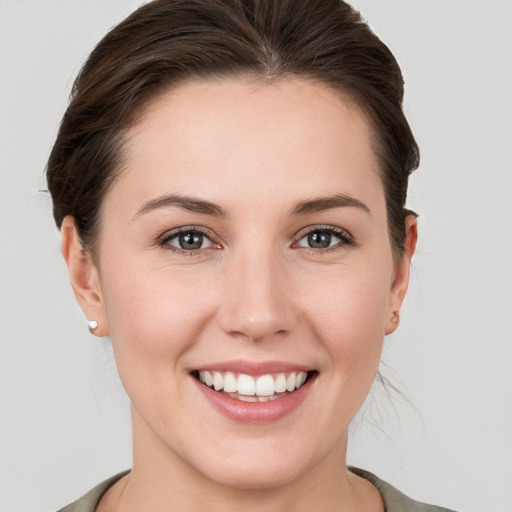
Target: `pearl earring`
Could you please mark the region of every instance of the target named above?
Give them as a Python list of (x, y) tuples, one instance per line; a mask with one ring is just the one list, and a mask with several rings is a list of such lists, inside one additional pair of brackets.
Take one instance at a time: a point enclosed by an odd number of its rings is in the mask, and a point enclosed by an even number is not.
[(88, 327), (90, 332), (92, 333), (98, 326), (98, 322), (94, 320), (90, 320), (89, 322), (88, 320)]

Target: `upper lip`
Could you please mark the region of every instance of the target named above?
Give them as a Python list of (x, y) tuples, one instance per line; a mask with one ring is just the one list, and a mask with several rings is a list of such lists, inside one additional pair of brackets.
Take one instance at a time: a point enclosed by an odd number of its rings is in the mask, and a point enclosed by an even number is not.
[(295, 371), (310, 372), (316, 370), (312, 367), (307, 365), (297, 363), (281, 361), (266, 361), (258, 362), (243, 360), (232, 360), (230, 361), (221, 361), (202, 365), (193, 369), (193, 371), (215, 371), (239, 373), (250, 375), (261, 375), (273, 373), (282, 373)]

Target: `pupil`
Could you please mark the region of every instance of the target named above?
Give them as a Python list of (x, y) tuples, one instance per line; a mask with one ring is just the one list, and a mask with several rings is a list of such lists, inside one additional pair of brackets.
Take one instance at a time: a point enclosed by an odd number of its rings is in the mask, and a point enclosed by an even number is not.
[(311, 248), (325, 248), (330, 246), (331, 242), (331, 233), (318, 231), (309, 234), (308, 238), (308, 242)]
[(199, 233), (195, 232), (190, 232), (179, 235), (179, 243), (181, 248), (190, 250), (193, 249), (200, 249), (202, 244), (203, 239), (203, 235)]

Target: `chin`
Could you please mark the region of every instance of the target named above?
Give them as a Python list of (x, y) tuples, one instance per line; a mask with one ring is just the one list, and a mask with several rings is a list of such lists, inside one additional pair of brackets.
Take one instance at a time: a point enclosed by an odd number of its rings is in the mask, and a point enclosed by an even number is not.
[(277, 488), (285, 486), (296, 480), (302, 473), (301, 468), (293, 467), (285, 461), (280, 461), (276, 463), (269, 461), (259, 464), (248, 464), (247, 461), (240, 468), (239, 464), (231, 466), (227, 465), (223, 465), (212, 474), (206, 476), (222, 486), (234, 489), (252, 491)]
[(234, 489), (245, 490), (256, 490), (277, 488), (285, 486), (297, 480), (303, 474), (307, 473), (310, 468), (315, 466), (318, 461), (313, 459), (314, 454), (296, 449), (299, 443), (274, 442), (266, 443), (261, 439), (252, 439), (249, 444), (241, 442), (236, 449), (233, 445), (230, 450), (222, 450), (222, 453), (212, 454), (208, 457), (209, 462), (205, 467), (203, 459), (203, 475), (220, 485)]

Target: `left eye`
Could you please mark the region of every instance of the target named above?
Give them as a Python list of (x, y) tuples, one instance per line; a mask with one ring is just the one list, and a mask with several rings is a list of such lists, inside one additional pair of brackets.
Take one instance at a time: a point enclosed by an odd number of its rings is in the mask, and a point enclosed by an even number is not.
[(318, 229), (308, 233), (300, 239), (296, 244), (303, 247), (307, 247), (315, 249), (323, 249), (327, 248), (332, 247), (340, 243), (345, 242), (341, 234), (336, 234), (333, 230), (323, 229)]
[(165, 240), (165, 243), (174, 247), (187, 251), (191, 251), (203, 249), (212, 246), (212, 242), (207, 237), (204, 233), (196, 230), (189, 230), (173, 234)]

